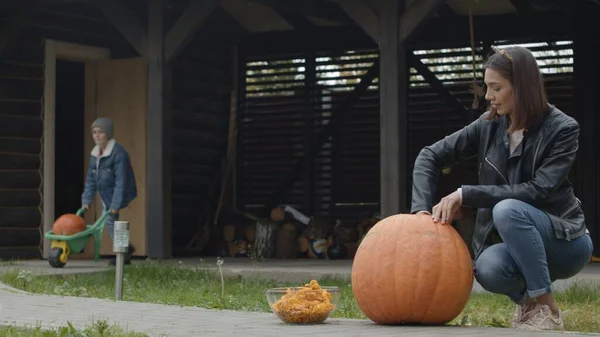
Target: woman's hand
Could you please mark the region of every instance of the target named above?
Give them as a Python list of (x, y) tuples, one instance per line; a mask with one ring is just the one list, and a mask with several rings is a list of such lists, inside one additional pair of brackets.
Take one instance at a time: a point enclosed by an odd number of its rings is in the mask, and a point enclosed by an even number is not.
[(432, 216), (435, 223), (440, 222), (443, 224), (449, 224), (453, 218), (455, 213), (458, 211), (462, 204), (462, 199), (459, 191), (458, 190), (441, 199), (441, 200), (438, 204), (434, 206), (432, 210), (433, 212)]

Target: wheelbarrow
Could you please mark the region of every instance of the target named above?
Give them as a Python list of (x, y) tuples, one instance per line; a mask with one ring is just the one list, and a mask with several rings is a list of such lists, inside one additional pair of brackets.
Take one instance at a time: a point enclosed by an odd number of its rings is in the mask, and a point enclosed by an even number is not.
[[(65, 266), (71, 253), (81, 253), (90, 236), (94, 238), (94, 260), (98, 262), (99, 258), (100, 248), (105, 221), (109, 212), (107, 209), (93, 225), (86, 225), (86, 229), (84, 231), (71, 235), (55, 235), (52, 230), (49, 231), (43, 236), (47, 239), (51, 241), (51, 249), (48, 256), (48, 261), (51, 266), (55, 268), (61, 268)], [(82, 216), (85, 210), (82, 206), (75, 215)]]

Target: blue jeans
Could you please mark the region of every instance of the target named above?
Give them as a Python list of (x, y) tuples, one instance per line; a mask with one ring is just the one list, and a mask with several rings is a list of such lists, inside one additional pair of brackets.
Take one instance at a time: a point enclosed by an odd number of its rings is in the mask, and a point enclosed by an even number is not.
[(550, 292), (552, 282), (558, 279), (567, 279), (581, 271), (592, 255), (593, 246), (589, 234), (570, 241), (555, 238), (553, 227), (549, 218), (544, 212), (524, 202), (513, 199), (508, 199), (500, 202), (493, 208), (493, 218), (495, 226), (503, 242), (495, 244), (484, 250), (475, 262), (475, 277), (482, 287), (490, 292), (507, 295), (514, 303), (522, 303), (529, 298), (537, 297)]
[(105, 219), (105, 230), (108, 231), (109, 236), (112, 240), (114, 236), (114, 222), (119, 220), (119, 213), (115, 214), (109, 213)]

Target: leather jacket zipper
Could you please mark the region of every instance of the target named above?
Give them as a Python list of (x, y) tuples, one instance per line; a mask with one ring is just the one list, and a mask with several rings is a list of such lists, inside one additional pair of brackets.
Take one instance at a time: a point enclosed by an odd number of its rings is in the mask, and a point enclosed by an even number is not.
[(497, 167), (490, 162), (487, 157), (485, 157), (485, 161), (491, 166), (492, 166), (497, 173), (501, 176), (507, 185), (509, 184), (507, 180), (502, 174)]
[(494, 224), (492, 223), (487, 230), (483, 238), (482, 244), (481, 245), (478, 250), (477, 254), (474, 255), (478, 257), (482, 252), (483, 248), (485, 245), (489, 235), (494, 226)]
[(536, 147), (536, 151), (535, 149), (532, 165), (532, 179), (534, 179), (535, 173), (535, 167), (536, 159), (538, 154), (539, 148), (540, 150), (541, 143), (543, 139), (543, 136), (541, 136), (539, 141)]
[(562, 213), (560, 217), (562, 218), (569, 214), (571, 212), (576, 209), (577, 206), (579, 206), (579, 202), (576, 200), (574, 204), (565, 211)]

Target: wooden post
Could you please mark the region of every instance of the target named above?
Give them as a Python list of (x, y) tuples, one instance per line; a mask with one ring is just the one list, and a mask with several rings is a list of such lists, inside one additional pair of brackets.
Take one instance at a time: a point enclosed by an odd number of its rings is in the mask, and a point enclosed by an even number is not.
[(149, 0), (148, 48), (148, 105), (147, 128), (147, 227), (148, 257), (159, 258), (168, 258), (171, 254), (171, 182), (171, 126), (170, 103), (171, 76), (170, 68), (165, 61), (164, 45), (163, 0)]
[(584, 8), (577, 10), (576, 39), (574, 45), (574, 114), (580, 126), (579, 149), (574, 169), (575, 173), (574, 185), (579, 198), (581, 199), (587, 225), (591, 235), (595, 249), (594, 256), (600, 256), (600, 227), (597, 222), (600, 218), (600, 198), (596, 192), (600, 187), (600, 175), (598, 171), (600, 167), (600, 155), (596, 145), (600, 139), (596, 131), (600, 125), (600, 118), (596, 117), (596, 111), (600, 105), (600, 86), (597, 82), (597, 78), (600, 73), (600, 68), (595, 57), (595, 49), (600, 47), (600, 43), (595, 39), (589, 39), (585, 37), (588, 30), (586, 26), (589, 21)]
[(408, 87), (406, 50), (400, 43), (399, 31), (400, 23), (399, 15), (404, 8), (404, 1), (390, 0), (381, 2), (379, 27), (380, 73), (380, 159), (381, 185), (380, 196), (381, 215), (385, 217), (402, 212), (408, 212), (409, 208), (408, 199), (408, 174), (407, 169), (408, 143), (407, 93)]

